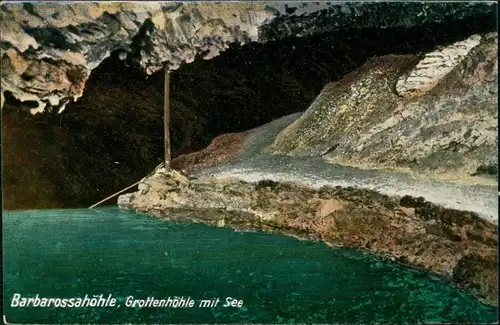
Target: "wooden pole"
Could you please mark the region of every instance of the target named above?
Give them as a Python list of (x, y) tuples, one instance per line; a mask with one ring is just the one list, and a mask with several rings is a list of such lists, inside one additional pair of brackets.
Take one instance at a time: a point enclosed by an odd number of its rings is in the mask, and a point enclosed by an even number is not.
[(114, 194), (110, 196), (109, 196), (102, 200), (89, 207), (89, 209), (91, 209), (100, 204), (110, 199), (127, 190), (137, 185), (141, 182), (141, 180), (125, 188)]
[(170, 134), (169, 130), (170, 120), (170, 100), (169, 96), (170, 74), (168, 68), (169, 67), (165, 67), (164, 93), (164, 142), (165, 158), (164, 156), (165, 162), (165, 170), (170, 171), (171, 167)]
[[(139, 184), (142, 180), (139, 181), (129, 186), (110, 196), (109, 196), (93, 205), (88, 208), (91, 209), (98, 205), (102, 203), (131, 188)], [(158, 169), (163, 167), (164, 165), (165, 164), (161, 163), (150, 173), (145, 177), (149, 177), (153, 175)]]

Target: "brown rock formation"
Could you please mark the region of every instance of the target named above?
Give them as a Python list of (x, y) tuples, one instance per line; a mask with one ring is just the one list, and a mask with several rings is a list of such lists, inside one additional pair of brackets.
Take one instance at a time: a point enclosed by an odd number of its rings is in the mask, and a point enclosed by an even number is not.
[(213, 139), (209, 146), (199, 151), (187, 154), (180, 155), (172, 160), (172, 169), (182, 170), (189, 172), (198, 169), (212, 166), (232, 160), (241, 149), (243, 144), (243, 141), (248, 132), (242, 132), (238, 133), (230, 133), (221, 135)]

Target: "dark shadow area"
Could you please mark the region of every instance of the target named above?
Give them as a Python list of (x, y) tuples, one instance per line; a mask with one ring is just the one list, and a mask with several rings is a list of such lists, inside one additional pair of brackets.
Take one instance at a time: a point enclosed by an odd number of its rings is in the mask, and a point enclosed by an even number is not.
[[(70, 103), (62, 114), (46, 113), (32, 116), (25, 111), (30, 107), (7, 96), (3, 114), (4, 209), (16, 209), (66, 207), (86, 207), (137, 181), (152, 170), (163, 158), (163, 71), (148, 77), (136, 68), (126, 65), (115, 53), (94, 70), (87, 83), (84, 96), (75, 103)], [(204, 148), (214, 137), (224, 133), (248, 130), (285, 115), (305, 110), (328, 81), (334, 81), (359, 67), (370, 57), (388, 54), (411, 54), (427, 52), (439, 46), (463, 39), (472, 34), (496, 30), (496, 21), (489, 16), (465, 21), (458, 21), (408, 29), (352, 29), (333, 34), (302, 38), (294, 38), (263, 44), (254, 43), (243, 46), (233, 46), (220, 56), (208, 61), (198, 59), (171, 73), (171, 122), (172, 152), (174, 157)]]

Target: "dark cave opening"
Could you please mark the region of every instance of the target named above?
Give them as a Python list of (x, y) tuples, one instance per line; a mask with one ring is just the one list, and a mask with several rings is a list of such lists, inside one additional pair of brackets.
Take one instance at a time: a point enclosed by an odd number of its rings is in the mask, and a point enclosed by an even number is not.
[[(116, 52), (95, 69), (88, 80), (84, 94), (77, 102), (68, 104), (63, 113), (49, 112), (32, 116), (19, 108), (28, 106), (7, 96), (3, 116), (5, 209), (15, 209), (60, 207), (85, 207), (137, 181), (154, 168), (163, 158), (163, 71), (147, 77), (140, 69), (127, 65)], [(199, 150), (207, 146), (213, 138), (221, 134), (246, 131), (286, 115), (306, 110), (326, 83), (337, 80), (359, 67), (370, 57), (389, 54), (411, 54), (429, 52), (437, 46), (461, 40), (472, 34), (496, 31), (495, 17), (486, 17), (404, 29), (352, 29), (326, 35), (302, 38), (293, 38), (261, 44), (251, 43), (243, 46), (233, 45), (219, 56), (207, 61), (198, 59), (171, 72), (171, 132), (173, 157)]]

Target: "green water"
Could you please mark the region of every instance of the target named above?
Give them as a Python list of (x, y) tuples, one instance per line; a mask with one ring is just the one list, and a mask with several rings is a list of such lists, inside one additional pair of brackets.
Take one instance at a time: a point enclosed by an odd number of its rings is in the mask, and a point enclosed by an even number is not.
[[(4, 313), (10, 323), (259, 323), (394, 323), (455, 322), (476, 323), (497, 321), (497, 309), (483, 305), (473, 297), (424, 273), (345, 249), (331, 249), (320, 243), (301, 241), (278, 235), (235, 231), (196, 224), (162, 222), (154, 218), (112, 208), (104, 208), (96, 211), (84, 209), (11, 212), (4, 213)], [(68, 298), (111, 294), (118, 299), (117, 307), (44, 308), (40, 307), (10, 307), (15, 292), (24, 297)], [(158, 299), (179, 296), (191, 297), (198, 304), (200, 299), (221, 298), (217, 307), (169, 308), (133, 308), (125, 306), (127, 296), (145, 299), (153, 296)], [(243, 300), (243, 307), (223, 307), (227, 296)]]

